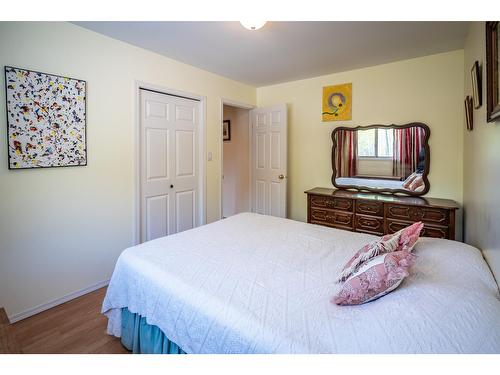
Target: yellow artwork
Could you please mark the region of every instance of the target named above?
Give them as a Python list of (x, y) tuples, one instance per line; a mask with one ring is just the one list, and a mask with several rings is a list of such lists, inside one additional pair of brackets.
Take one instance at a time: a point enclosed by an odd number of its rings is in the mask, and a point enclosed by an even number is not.
[(344, 121), (352, 119), (352, 83), (343, 84), (323, 87), (322, 112), (322, 121)]

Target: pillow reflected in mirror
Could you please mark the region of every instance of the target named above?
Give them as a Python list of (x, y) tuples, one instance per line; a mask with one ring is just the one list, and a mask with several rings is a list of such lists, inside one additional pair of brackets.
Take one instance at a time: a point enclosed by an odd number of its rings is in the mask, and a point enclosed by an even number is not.
[(407, 190), (414, 192), (418, 192), (423, 190), (424, 188), (424, 183), (422, 173), (414, 172), (404, 181), (402, 187)]

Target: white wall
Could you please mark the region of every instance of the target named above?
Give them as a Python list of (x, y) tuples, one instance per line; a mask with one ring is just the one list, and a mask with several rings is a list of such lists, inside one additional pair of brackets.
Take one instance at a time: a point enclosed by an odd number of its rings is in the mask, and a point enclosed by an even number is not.
[(392, 159), (366, 159), (360, 158), (362, 159), (358, 159), (357, 173), (361, 175), (382, 176), (387, 176), (392, 177), (393, 173), (393, 163)]
[(224, 105), (224, 120), (230, 120), (231, 124), (231, 140), (223, 142), (223, 190), (222, 194), (223, 208), (223, 216), (227, 217), (241, 212), (250, 211), (249, 170), (249, 110)]
[(500, 121), (490, 123), (486, 123), (486, 65), (485, 22), (475, 22), (471, 24), (465, 47), (465, 62), (464, 66), (465, 88), (463, 96), (472, 95), (470, 70), (477, 59), (482, 66), (483, 96), (483, 105), (473, 113), (474, 130), (470, 132), (466, 130), (465, 117), (462, 121), (464, 156), (464, 208), (465, 242), (482, 249), (483, 253), (495, 275), (498, 283), (500, 280), (500, 196), (499, 192), (500, 182)]
[[(288, 192), (289, 217), (305, 221), (306, 201), (303, 191), (315, 186), (331, 186), (330, 135), (335, 126), (351, 126), (384, 123), (426, 122), (431, 128), (431, 196), (456, 199), (461, 204), (463, 192), (466, 209), (466, 240), (484, 249), (491, 264), (500, 269), (500, 236), (497, 229), (500, 225), (500, 202), (494, 188), (500, 184), (498, 150), (500, 134), (498, 124), (484, 124), (485, 106), (475, 112), (476, 130), (463, 135), (464, 51), (457, 51), (255, 89), (67, 23), (1, 23), (0, 28), (0, 63), (83, 79), (88, 82), (87, 136), (88, 140), (88, 167), (8, 171), (6, 142), (0, 142), (0, 304), (11, 316), (110, 278), (117, 257), (125, 247), (132, 245), (134, 228), (134, 84), (138, 80), (207, 96), (207, 117), (206, 152), (213, 152), (213, 161), (206, 164), (207, 222), (219, 219), (221, 170), (220, 107), (221, 98), (263, 106), (288, 102), (289, 133)], [(321, 123), (321, 86), (344, 82), (353, 82), (353, 121)], [(473, 25), (466, 48), (465, 76), (467, 85), (472, 58), (484, 60), (484, 27), (482, 23)], [(0, 138), (6, 139), (5, 92), (0, 89)], [(0, 86), (5, 85), (0, 74)]]
[[(338, 126), (351, 126), (378, 124), (401, 124), (418, 121), (428, 124), (431, 130), (430, 143), (431, 154), (429, 179), (431, 186), (428, 196), (453, 199), (462, 204), (463, 144), (463, 50), (449, 52), (339, 73), (259, 88), (257, 92), (258, 107), (287, 102), (289, 127), (288, 144), (288, 212), (291, 219), (306, 221), (306, 198), (304, 191), (317, 186), (331, 188), (331, 131)], [(353, 94), (352, 121), (321, 122), (322, 86), (352, 82)], [(461, 236), (461, 217), (459, 213), (457, 227), (457, 239)]]
[[(207, 96), (207, 111), (206, 152), (213, 152), (213, 161), (206, 164), (207, 221), (219, 219), (220, 199), (220, 148), (221, 98), (252, 104), (257, 100), (255, 88), (227, 79), (67, 23), (16, 23), (0, 22), (0, 65), (10, 65), (87, 80), (88, 88), (87, 126), (88, 148), (88, 166), (82, 167), (11, 171), (7, 170), (5, 91), (0, 89), (0, 158), (0, 303), (11, 316), (110, 278), (117, 257), (123, 249), (133, 244), (134, 224), (134, 87), (137, 80)], [(0, 87), (4, 87), (4, 75), (2, 71)]]

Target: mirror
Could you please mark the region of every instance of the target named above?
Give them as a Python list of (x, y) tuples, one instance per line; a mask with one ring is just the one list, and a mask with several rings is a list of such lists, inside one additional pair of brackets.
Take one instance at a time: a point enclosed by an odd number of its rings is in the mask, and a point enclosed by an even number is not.
[(340, 189), (352, 189), (383, 193), (416, 195), (424, 195), (429, 191), (430, 185), (427, 177), (429, 172), (430, 158), (430, 152), (428, 141), (430, 134), (430, 130), (428, 126), (422, 123), (411, 123), (404, 125), (378, 125), (362, 126), (354, 128), (340, 127), (335, 129), (332, 133), (332, 167), (333, 171), (332, 182), (334, 186)]

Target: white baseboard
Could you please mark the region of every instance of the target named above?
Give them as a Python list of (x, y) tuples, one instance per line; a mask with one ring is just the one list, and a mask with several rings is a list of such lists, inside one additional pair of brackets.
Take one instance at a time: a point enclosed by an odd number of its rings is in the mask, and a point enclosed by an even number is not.
[(61, 304), (89, 293), (106, 286), (109, 284), (110, 279), (107, 279), (77, 291), (71, 293), (64, 296), (40, 305), (34, 307), (23, 311), (19, 313), (8, 316), (10, 323), (14, 323), (32, 316)]

